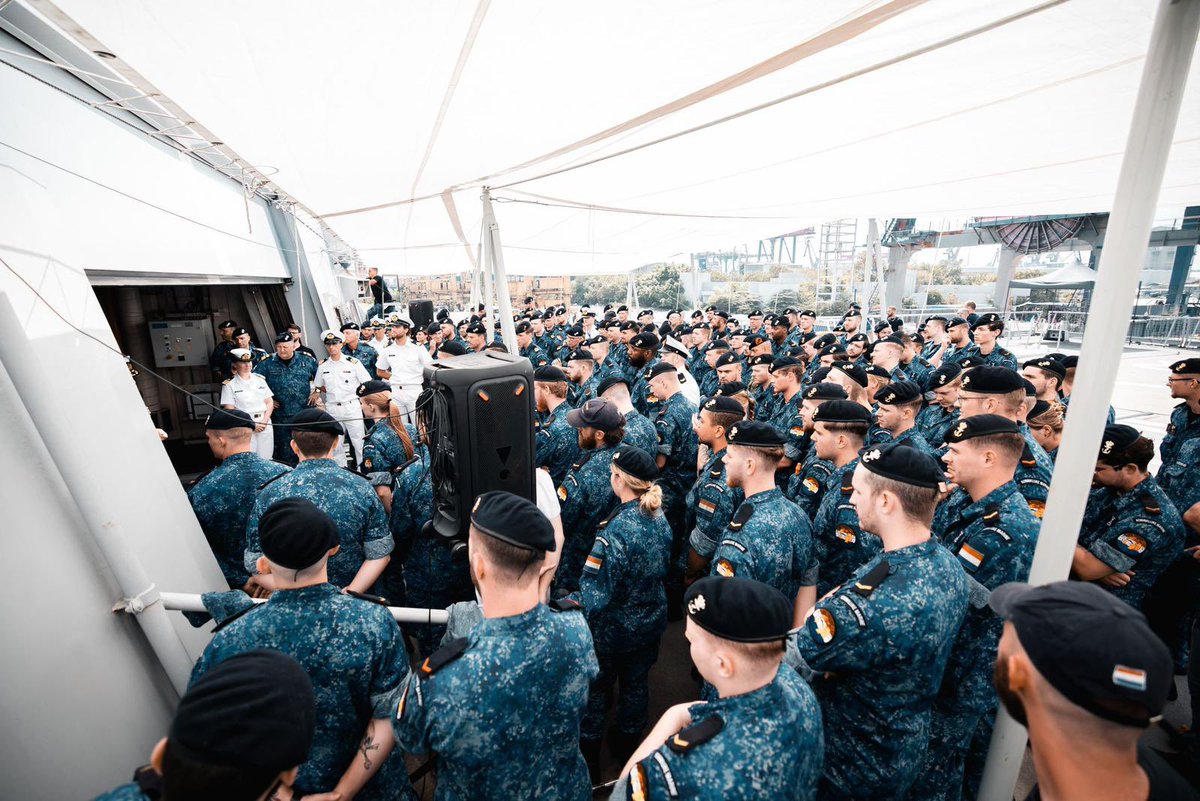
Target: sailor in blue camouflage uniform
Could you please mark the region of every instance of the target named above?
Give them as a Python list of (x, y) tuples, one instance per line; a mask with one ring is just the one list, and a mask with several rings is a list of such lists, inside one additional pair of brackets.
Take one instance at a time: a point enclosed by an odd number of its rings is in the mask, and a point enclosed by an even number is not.
[[(415, 427), (401, 423), (403, 411), (391, 400), (392, 386), (385, 380), (373, 379), (357, 387), (356, 393), (362, 403), (364, 419), (375, 420), (364, 438), (361, 472), (370, 479), (373, 474), (388, 473), (411, 458), (416, 432)], [(388, 405), (379, 407), (381, 411), (376, 412), (371, 409), (369, 402), (373, 397), (386, 399)], [(408, 440), (407, 446), (396, 431), (395, 425), (401, 425)], [(380, 419), (372, 418), (371, 413), (387, 415)], [(383, 485), (391, 484), (389, 479)]]
[(998, 344), (998, 339), (1004, 332), (1004, 321), (998, 313), (986, 313), (980, 316), (972, 328), (972, 335), (979, 354), (984, 364), (1005, 367), (1014, 371), (1018, 370), (1018, 363), (1013, 353)]
[(377, 378), (376, 365), (379, 354), (375, 348), (360, 339), (360, 329), (357, 323), (347, 322), (340, 327), (344, 340), (342, 351), (344, 355), (358, 359), (362, 364), (371, 378)]
[(561, 519), (565, 540), (555, 580), (556, 588), (570, 592), (577, 589), (585, 560), (592, 547), (597, 527), (616, 507), (616, 498), (611, 489), (610, 464), (615, 447), (624, 439), (624, 418), (613, 403), (604, 399), (594, 399), (567, 413), (567, 422), (577, 433), (580, 455), (557, 490), (561, 508)]
[(551, 365), (537, 368), (534, 372), (536, 407), (545, 416), (536, 427), (535, 443), (536, 447), (535, 457), (537, 466), (548, 471), (556, 486), (561, 484), (571, 466), (580, 456), (577, 432), (567, 422), (566, 417), (571, 408), (565, 397), (568, 383), (567, 376), (560, 368)]
[(682, 797), (702, 801), (813, 800), (822, 770), (825, 745), (819, 707), (811, 688), (781, 661), (792, 620), (790, 601), (775, 589), (750, 579), (707, 577), (693, 584), (686, 595), (687, 621), (686, 634), (697, 671), (720, 696), (707, 702), (685, 703), (668, 709), (623, 771), (611, 798), (638, 801), (660, 801)]
[(800, 413), (803, 400), (801, 391), (804, 368), (801, 362), (787, 355), (773, 360), (770, 368), (776, 401), (773, 408), (773, 415), (761, 413), (760, 408), (756, 407), (755, 419), (771, 423), (784, 434), (786, 440), (784, 468), (803, 461), (809, 446)]
[(1016, 423), (998, 415), (986, 414), (970, 417), (951, 431), (946, 455), (947, 475), (969, 498), (969, 504), (935, 537), (955, 556), (968, 579), (970, 598), (967, 614), (956, 639), (932, 713), (929, 745), (920, 774), (909, 795), (912, 800), (943, 799), (954, 801), (965, 795), (974, 798), (984, 762), (971, 753), (972, 742), (989, 743), (998, 701), (991, 675), (1004, 622), (988, 606), (989, 593), (1003, 583), (1027, 580), (1040, 524), (1018, 491), (1013, 475), (1025, 445)]
[(296, 350), (296, 340), (290, 332), (282, 332), (275, 339), (275, 354), (255, 365), (252, 371), (264, 377), (273, 394), (274, 409), (271, 419), (274, 440), (273, 459), (294, 466), (297, 460), (290, 447), (291, 435), (290, 420), (312, 402), (312, 383), (315, 379), (318, 366), (316, 359)]
[(636, 334), (629, 342), (629, 365), (634, 372), (630, 376), (632, 383), (630, 393), (634, 407), (642, 414), (652, 417), (656, 412), (650, 400), (651, 391), (649, 386), (650, 370), (659, 363), (657, 354), (660, 346), (660, 340), (656, 334), (647, 332)]
[[(1026, 443), (1026, 448), (1018, 465), (1015, 477), (1018, 488), (1037, 518), (1042, 518), (1054, 464), (1020, 418), (1026, 396), (1025, 382), (1020, 374), (1008, 368), (991, 365), (983, 365), (972, 369), (961, 377), (958, 397), (959, 422), (974, 415), (987, 413), (998, 414), (1016, 422)], [(939, 517), (944, 513), (939, 509)]]
[(624, 418), (625, 430), (624, 443), (630, 444), (652, 453), (657, 450), (658, 432), (653, 422), (633, 407), (629, 389), (631, 383), (621, 375), (613, 375), (601, 381), (597, 386), (596, 397), (607, 400), (615, 405)]
[(251, 439), (255, 425), (249, 414), (239, 410), (215, 409), (205, 422), (206, 436), (213, 455), (222, 462), (187, 489), (189, 501), (222, 572), (231, 589), (245, 589), (249, 592), (255, 588), (244, 565), (247, 521), (258, 487), (289, 471), (286, 465), (261, 458), (251, 450)]
[(822, 404), (814, 413), (814, 450), (818, 458), (830, 461), (834, 466), (813, 519), (814, 548), (819, 566), (817, 597), (823, 596), (832, 589), (844, 583), (855, 570), (878, 553), (880, 546), (879, 538), (861, 524), (857, 509), (851, 501), (853, 491), (852, 480), (872, 417), (870, 411), (853, 401), (831, 400)]
[(811, 441), (814, 430), (812, 416), (822, 403), (828, 400), (847, 400), (847, 394), (844, 388), (831, 382), (818, 382), (804, 388), (803, 399), (800, 409), (800, 418), (803, 428), (803, 436), (810, 440), (803, 462), (798, 464), (789, 479), (785, 494), (799, 506), (809, 518), (813, 519), (822, 499), (826, 485), (835, 468), (832, 462), (818, 457)]
[(948, 338), (948, 344), (942, 352), (939, 366), (958, 363), (965, 358), (979, 354), (979, 348), (970, 338), (971, 332), (969, 323), (961, 317), (954, 317), (947, 322), (946, 327)]
[(744, 418), (744, 409), (736, 400), (722, 396), (714, 396), (704, 400), (696, 417), (694, 428), (700, 443), (707, 447), (710, 453), (685, 499), (685, 528), (688, 533), (688, 553), (685, 583), (690, 583), (707, 574), (714, 553), (743, 497), (741, 490), (727, 485), (724, 458), (726, 452), (728, 431), (736, 423)]
[(193, 683), (227, 658), (252, 649), (270, 648), (291, 656), (304, 668), (312, 682), (316, 700), (316, 727), (311, 754), (301, 767), (295, 783), (296, 796), (341, 790), (349, 797), (373, 799), (414, 798), (400, 753), (389, 748), (385, 732), (390, 711), (386, 703), (410, 673), (400, 630), (386, 607), (342, 593), (337, 585), (328, 582), (327, 567), (341, 543), (337, 525), (325, 512), (303, 498), (287, 497), (263, 508), (256, 531), (262, 548), (256, 569), (271, 576), (275, 589), (268, 601), (226, 621), (213, 637), (192, 672)]
[[(277, 788), (291, 792), (291, 772), (306, 761), (311, 749), (315, 724), (315, 703), (312, 683), (302, 667), (292, 658), (276, 651), (257, 649), (231, 656), (190, 686), (177, 705), (168, 736), (160, 740), (152, 750), (151, 763), (136, 770), (133, 781), (97, 797), (94, 801), (156, 801), (161, 798), (218, 798), (231, 784), (268, 798)], [(167, 751), (173, 755), (168, 770)]]
[(244, 565), (252, 575), (261, 552), (259, 540), (259, 520), (266, 509), (277, 500), (294, 497), (310, 500), (329, 515), (337, 525), (341, 543), (339, 552), (330, 559), (328, 566), (329, 580), (338, 587), (369, 593), (385, 568), (393, 547), (393, 538), (388, 528), (386, 512), (378, 496), (367, 479), (338, 465), (332, 457), (342, 445), (342, 425), (326, 412), (316, 409), (306, 409), (294, 418), (293, 444), (299, 452), (300, 462), (296, 468), (268, 482), (261, 488), (248, 519)]
[(565, 336), (559, 348), (553, 355), (553, 360), (561, 365), (565, 365), (570, 354), (579, 348), (583, 340), (583, 331), (581, 326), (575, 325), (565, 330)]
[(468, 540), (470, 569), (477, 587), (484, 617), (465, 638), (450, 641), (424, 661), (393, 696), (390, 711), (398, 747), (411, 754), (438, 754), (438, 779), (434, 799), (591, 799), (591, 788), (586, 765), (579, 748), (580, 723), (587, 703), (588, 688), (599, 672), (592, 639), (578, 603), (558, 602), (543, 605), (539, 585), (539, 568), (556, 545), (551, 523), (532, 502), (504, 492), (488, 492), (478, 498), (472, 513)]
[(888, 385), (876, 393), (876, 424), (887, 433), (891, 442), (903, 442), (936, 457), (935, 451), (929, 444), (916, 426), (915, 422), (923, 401), (923, 395), (919, 386), (913, 381), (898, 381)]
[(751, 357), (747, 362), (751, 370), (751, 382), (747, 387), (755, 401), (756, 417), (760, 419), (770, 420), (773, 415), (779, 397), (775, 392), (770, 370), (774, 357), (768, 354), (762, 354)]
[(619, 505), (598, 531), (583, 569), (579, 594), (592, 635), (600, 671), (590, 690), (587, 711), (581, 727), (581, 747), (591, 762), (597, 762), (604, 721), (614, 684), (618, 684), (617, 704), (609, 746), (618, 759), (626, 759), (640, 740), (648, 721), (649, 673), (658, 657), (660, 640), (667, 624), (665, 584), (672, 547), (672, 532), (662, 512), (663, 491), (655, 482), (660, 474), (652, 455), (634, 446), (617, 446), (611, 461), (611, 485)]
[(535, 370), (550, 363), (550, 358), (535, 341), (530, 322), (522, 320), (515, 328), (520, 356), (529, 359)]
[(818, 799), (901, 799), (918, 776), (929, 733), (930, 713), (957, 633), (966, 613), (969, 595), (967, 576), (952, 554), (931, 538), (928, 526), (944, 478), (934, 458), (904, 444), (892, 444), (867, 451), (854, 474), (852, 499), (864, 526), (879, 534), (883, 549), (820, 601), (795, 639), (800, 670), (815, 686), (827, 732), (825, 766)]
[(595, 369), (595, 363), (593, 355), (590, 351), (584, 348), (579, 348), (571, 351), (563, 362), (565, 372), (569, 380), (568, 389), (568, 401), (572, 407), (577, 407), (585, 401), (596, 397), (595, 389), (599, 382)]
[(659, 402), (654, 422), (657, 434), (656, 461), (662, 473), (660, 484), (662, 488), (664, 513), (675, 536), (674, 565), (682, 572), (687, 534), (685, 530), (685, 497), (695, 480), (698, 455), (698, 439), (691, 422), (698, 409), (684, 395), (674, 366), (662, 360), (649, 370), (649, 386)]
[[(1092, 484), (1101, 488), (1089, 501), (1089, 514), (1080, 535), (1072, 566), (1073, 577), (1095, 582), (1140, 611), (1147, 592), (1162, 574), (1182, 552), (1184, 540), (1184, 524), (1174, 504), (1146, 469), (1153, 457), (1153, 443), (1130, 425), (1117, 424), (1105, 427)], [(1128, 582), (1118, 586), (1105, 580), (1115, 574), (1124, 574)]]
[(759, 421), (741, 421), (730, 428), (725, 462), (728, 484), (742, 490), (745, 498), (735, 512), (713, 556), (711, 570), (713, 575), (746, 577), (768, 584), (799, 604), (798, 595), (804, 587), (808, 605), (815, 601), (817, 565), (814, 550), (811, 524), (800, 508), (787, 499), (775, 484), (774, 470), (784, 446), (784, 438), (775, 427)]
[(925, 386), (930, 396), (926, 406), (917, 416), (917, 426), (923, 436), (932, 447), (939, 448), (944, 444), (945, 436), (948, 431), (957, 420), (959, 415), (957, 404), (962, 369), (956, 364), (949, 364), (932, 371)]

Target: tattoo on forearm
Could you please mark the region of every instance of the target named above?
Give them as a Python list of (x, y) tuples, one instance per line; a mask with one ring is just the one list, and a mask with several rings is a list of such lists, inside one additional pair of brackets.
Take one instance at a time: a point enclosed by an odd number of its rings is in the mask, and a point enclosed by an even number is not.
[(368, 723), (367, 731), (360, 745), (360, 751), (363, 756), (363, 760), (364, 770), (371, 771), (374, 765), (371, 758), (370, 752), (379, 750), (380, 746), (374, 740), (374, 720)]

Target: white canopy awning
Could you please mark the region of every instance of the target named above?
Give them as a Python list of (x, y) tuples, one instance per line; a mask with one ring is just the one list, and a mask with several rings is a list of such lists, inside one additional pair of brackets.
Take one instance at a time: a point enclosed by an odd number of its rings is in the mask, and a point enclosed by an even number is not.
[[(278, 185), (319, 213), (370, 264), (401, 273), (463, 270), (480, 239), (480, 187), (493, 186), (511, 274), (616, 271), (709, 248), (751, 247), (759, 239), (837, 217), (1012, 215), (1108, 211), (1155, 7), (1151, 0), (836, 0), (801, 5), (785, 0), (568, 3), (545, 0), (405, 3), (216, 0), (201, 7), (139, 0), (59, 0), (57, 7), (253, 164), (275, 168)], [(1194, 89), (1186, 99), (1160, 202), (1161, 216), (1176, 216), (1200, 195), (1200, 106)]]
[(1014, 280), (1009, 284), (1010, 289), (1035, 289), (1040, 288), (1063, 289), (1083, 289), (1093, 287), (1097, 277), (1096, 272), (1083, 264), (1073, 263), (1035, 278), (1020, 280)]

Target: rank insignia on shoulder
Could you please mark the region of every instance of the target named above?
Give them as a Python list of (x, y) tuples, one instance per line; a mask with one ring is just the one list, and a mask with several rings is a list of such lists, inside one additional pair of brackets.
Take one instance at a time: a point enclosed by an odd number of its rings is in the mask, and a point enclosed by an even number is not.
[(724, 720), (718, 715), (712, 715), (696, 723), (683, 729), (668, 739), (666, 745), (676, 753), (683, 754), (715, 737), (724, 727)]
[(723, 577), (731, 577), (736, 575), (736, 571), (732, 564), (727, 560), (723, 559), (718, 559), (715, 565), (715, 569), (717, 574)]
[(1024, 467), (1032, 467), (1036, 465), (1036, 461), (1031, 450), (1027, 443), (1024, 448), (1020, 462)]
[(1143, 507), (1148, 513), (1156, 515), (1161, 514), (1162, 509), (1157, 500), (1149, 493), (1145, 493), (1141, 496), (1141, 500)]
[(469, 642), (467, 638), (456, 638), (449, 641), (426, 659), (419, 668), (419, 675), (422, 680), (429, 678), (438, 670), (461, 656), (465, 651)]
[(814, 632), (821, 642), (827, 644), (833, 640), (836, 634), (837, 627), (833, 614), (826, 609), (822, 608), (817, 608), (814, 612), (811, 618)]
[(222, 385), (226, 385), (230, 384), (232, 379), (230, 378), (231, 379), (226, 379), (222, 381)]
[(577, 611), (582, 611), (582, 604), (578, 601), (569, 597), (562, 597), (564, 598), (553, 599), (549, 601), (547, 605), (555, 612)]
[(729, 525), (729, 529), (733, 531), (738, 531), (742, 529), (746, 522), (750, 520), (754, 511), (753, 505), (750, 502), (746, 501), (740, 505), (731, 519)]
[(1000, 519), (1000, 505), (991, 505), (986, 508), (982, 520), (990, 525), (995, 525)]
[(840, 488), (842, 494), (847, 496), (853, 494), (853, 487), (848, 478), (842, 484)]
[(890, 565), (886, 560), (882, 560), (857, 581), (853, 586), (852, 590), (859, 595), (865, 597), (869, 597), (877, 588), (886, 579), (890, 573)]
[(391, 604), (385, 597), (364, 593), (355, 592), (348, 589), (344, 591), (346, 595), (361, 600), (387, 607)]
[(721, 476), (723, 472), (721, 469), (713, 469), (709, 471), (711, 478), (717, 478)]
[(258, 490), (260, 491), (272, 483), (289, 474), (291, 470), (282, 472), (278, 475), (273, 477), (260, 485), (259, 484)]

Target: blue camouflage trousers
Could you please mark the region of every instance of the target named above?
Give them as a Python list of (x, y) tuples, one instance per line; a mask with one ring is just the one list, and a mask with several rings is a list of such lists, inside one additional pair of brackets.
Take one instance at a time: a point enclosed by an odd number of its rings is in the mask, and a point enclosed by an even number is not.
[(659, 639), (650, 642), (619, 650), (611, 650), (598, 647), (596, 653), (599, 665), (599, 674), (590, 686), (587, 707), (581, 726), (581, 739), (597, 741), (602, 738), (606, 713), (613, 691), (614, 683), (618, 687), (613, 727), (622, 735), (639, 736), (648, 724), (648, 678), (650, 670), (657, 660), (659, 651)]

